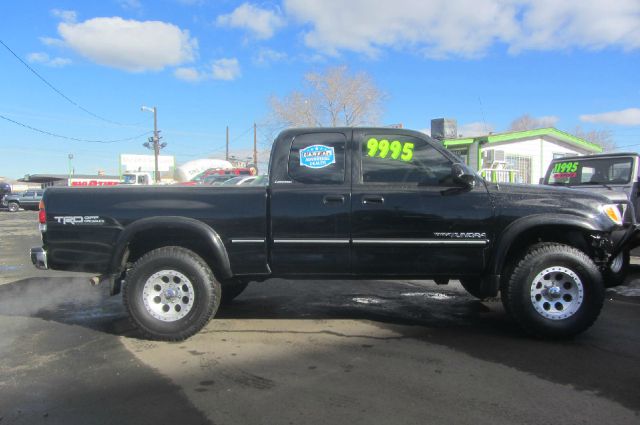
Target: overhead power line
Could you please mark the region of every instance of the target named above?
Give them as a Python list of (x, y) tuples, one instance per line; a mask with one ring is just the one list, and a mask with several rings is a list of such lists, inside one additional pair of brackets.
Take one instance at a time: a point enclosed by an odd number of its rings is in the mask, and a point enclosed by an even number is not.
[(152, 131), (147, 131), (138, 135), (126, 138), (113, 140), (95, 140), (72, 137), (58, 134), (45, 130), (40, 129), (21, 122), (16, 121), (3, 115), (0, 115), (0, 118), (22, 127), (26, 128), (39, 133), (63, 139), (80, 142), (93, 143), (106, 144), (122, 142), (133, 140), (152, 133)]
[(123, 126), (130, 126), (134, 124), (126, 124), (111, 120), (110, 120), (92, 112), (76, 102), (64, 94), (64, 93), (49, 82), (28, 64), (20, 57), (6, 44), (0, 39), (0, 43), (20, 62), (30, 71), (35, 75), (45, 84), (64, 99), (84, 112), (97, 119), (108, 123)]

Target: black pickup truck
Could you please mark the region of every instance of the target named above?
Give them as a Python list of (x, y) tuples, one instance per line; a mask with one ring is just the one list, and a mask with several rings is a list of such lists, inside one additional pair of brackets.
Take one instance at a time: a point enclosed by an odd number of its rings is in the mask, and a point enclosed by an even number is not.
[(168, 187), (56, 188), (46, 189), (39, 216), (44, 246), (31, 249), (31, 257), (36, 267), (96, 273), (93, 283), (109, 284), (113, 295), (123, 290), (123, 300), (134, 324), (148, 337), (165, 340), (180, 340), (195, 334), (214, 316), (220, 303), (229, 301), (242, 292), (248, 283), (278, 277), (309, 279), (432, 279), (441, 284), (457, 278), (471, 294), (480, 298), (500, 295), (506, 310), (525, 331), (541, 337), (567, 338), (585, 330), (596, 320), (604, 301), (603, 273), (634, 231), (633, 224), (624, 223), (617, 206), (601, 196), (575, 190), (542, 186), (489, 184), (426, 134), (407, 130), (376, 128), (287, 129), (276, 138), (270, 157), (269, 184), (265, 187)]
[[(579, 156), (567, 156), (555, 159), (550, 163), (544, 178), (541, 179), (541, 184), (573, 188), (600, 194), (608, 198), (611, 203), (617, 204), (625, 222), (640, 222), (640, 156), (636, 153), (616, 153)], [(607, 286), (615, 286), (623, 282), (628, 270), (630, 259), (630, 250), (640, 246), (640, 235), (636, 232), (635, 236), (629, 240), (625, 247), (612, 261), (609, 269), (605, 271), (605, 282)]]

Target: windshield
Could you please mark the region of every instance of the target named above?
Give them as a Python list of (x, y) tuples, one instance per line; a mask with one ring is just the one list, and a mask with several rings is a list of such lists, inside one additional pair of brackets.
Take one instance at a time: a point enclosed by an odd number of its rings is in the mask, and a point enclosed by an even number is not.
[(615, 157), (613, 158), (602, 158), (580, 159), (552, 162), (545, 178), (545, 184), (554, 185), (565, 185), (569, 186), (613, 184), (628, 184), (631, 179), (633, 163), (633, 159), (629, 157)]

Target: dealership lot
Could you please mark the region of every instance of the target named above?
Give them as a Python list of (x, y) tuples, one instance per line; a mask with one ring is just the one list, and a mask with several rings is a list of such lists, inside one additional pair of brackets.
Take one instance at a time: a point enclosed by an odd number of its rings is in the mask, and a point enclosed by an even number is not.
[(467, 295), (456, 282), (446, 286), (414, 281), (299, 282), (277, 279), (251, 285), (232, 305), (225, 307), (203, 331), (183, 343), (162, 343), (141, 339), (130, 326), (119, 297), (109, 298), (104, 287), (90, 288), (87, 275), (37, 271), (27, 257), (27, 249), (39, 243), (35, 212), (0, 213), (0, 392), (0, 424), (67, 423), (257, 423), (460, 423), (479, 424), (544, 423), (637, 423), (640, 419), (640, 297), (636, 297), (640, 270), (635, 268), (628, 285), (608, 294), (603, 313), (592, 329), (570, 342), (539, 341), (525, 336), (507, 319), (499, 302), (482, 303)]

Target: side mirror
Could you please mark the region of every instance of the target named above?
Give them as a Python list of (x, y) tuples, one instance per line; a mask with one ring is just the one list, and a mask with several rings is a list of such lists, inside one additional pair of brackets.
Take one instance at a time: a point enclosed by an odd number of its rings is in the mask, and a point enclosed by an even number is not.
[(454, 163), (452, 166), (452, 173), (453, 181), (462, 185), (468, 188), (473, 188), (476, 183), (476, 176), (460, 163)]

